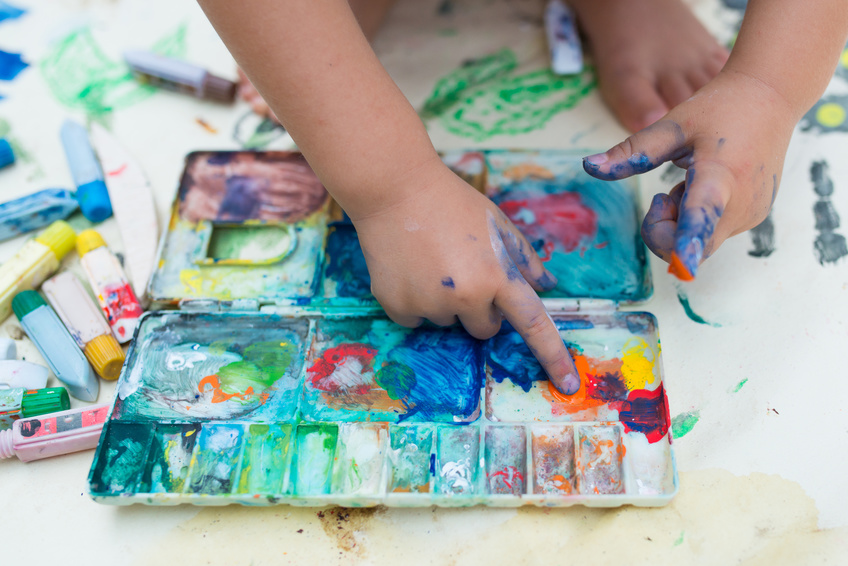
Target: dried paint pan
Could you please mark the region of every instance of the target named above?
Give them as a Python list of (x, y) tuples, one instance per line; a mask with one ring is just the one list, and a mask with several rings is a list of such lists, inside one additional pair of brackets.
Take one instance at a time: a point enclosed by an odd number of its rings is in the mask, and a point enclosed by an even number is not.
[[(522, 340), (508, 324), (492, 339), (478, 342), (460, 328), (403, 328), (389, 321), (366, 291), (370, 285), (358, 270), (359, 247), (354, 229), (315, 186), (298, 154), (195, 153), (189, 156), (170, 227), (160, 247), (160, 266), (150, 286), (162, 303), (181, 305), (179, 310), (152, 311), (142, 318), (118, 383), (116, 397), (88, 478), (92, 498), (109, 504), (243, 504), (439, 506), (571, 506), (664, 505), (678, 490), (656, 319), (648, 312), (618, 312), (617, 304), (643, 301), (650, 295), (650, 278), (638, 230), (635, 186), (631, 182), (603, 185), (604, 191), (589, 190), (577, 157), (557, 152), (492, 151), (451, 153), (443, 158), (457, 172), (495, 200), (543, 256), (550, 269), (568, 270), (586, 263), (586, 271), (544, 299), (581, 375), (581, 388), (568, 398), (553, 390)], [(271, 263), (197, 262), (198, 255), (239, 256), (243, 233), (218, 235), (221, 240), (212, 246), (216, 223), (230, 230), (272, 227), (292, 233), (288, 252)], [(203, 185), (203, 197), (216, 197), (211, 208), (185, 189)], [(306, 185), (306, 196), (291, 188), (294, 181)], [(283, 249), (262, 246), (269, 255)]]

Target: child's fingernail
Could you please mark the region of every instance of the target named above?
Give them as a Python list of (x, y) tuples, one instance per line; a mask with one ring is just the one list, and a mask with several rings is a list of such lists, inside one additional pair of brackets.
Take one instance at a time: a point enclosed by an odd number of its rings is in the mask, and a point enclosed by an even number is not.
[(600, 154), (595, 154), (584, 158), (584, 161), (589, 163), (593, 165), (602, 165), (608, 161), (608, 157), (607, 157), (606, 153), (598, 153)]
[(549, 271), (545, 270), (542, 275), (538, 278), (537, 282), (540, 287), (545, 291), (550, 291), (556, 288), (558, 281), (556, 277)]

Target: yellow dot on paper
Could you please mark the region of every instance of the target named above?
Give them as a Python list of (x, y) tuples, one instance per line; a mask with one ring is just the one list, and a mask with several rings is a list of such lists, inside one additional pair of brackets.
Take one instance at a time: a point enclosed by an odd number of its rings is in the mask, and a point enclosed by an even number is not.
[(848, 49), (847, 49), (842, 52), (840, 59), (840, 64), (844, 67), (848, 68)]
[(841, 105), (834, 103), (825, 103), (819, 107), (816, 113), (816, 118), (819, 123), (826, 127), (835, 128), (843, 124), (846, 118), (846, 111)]

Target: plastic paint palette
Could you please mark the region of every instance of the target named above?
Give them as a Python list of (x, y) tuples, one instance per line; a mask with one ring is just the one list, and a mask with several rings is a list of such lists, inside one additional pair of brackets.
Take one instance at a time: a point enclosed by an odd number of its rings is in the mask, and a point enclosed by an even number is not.
[[(117, 396), (89, 474), (90, 492), (96, 501), (115, 504), (247, 504), (441, 506), (664, 505), (676, 494), (677, 484), (656, 319), (648, 313), (617, 311), (617, 303), (645, 300), (651, 288), (643, 247), (636, 234), (639, 216), (633, 183), (604, 184), (601, 198), (590, 190), (594, 182), (580, 173), (580, 159), (564, 153), (491, 151), (449, 154), (444, 158), (457, 172), (491, 196), (524, 232), (552, 269), (571, 269), (573, 254), (588, 266), (573, 277), (574, 292), (595, 288), (597, 294), (569, 295), (569, 289), (558, 289), (545, 300), (581, 374), (581, 389), (567, 398), (551, 388), (521, 338), (507, 324), (492, 340), (477, 341), (458, 328), (423, 327), (411, 330), (393, 324), (378, 309), (352, 259), (362, 255), (351, 226), (334, 215), (332, 204), (317, 197), (289, 221), (257, 218), (268, 210), (260, 180), (256, 190), (238, 167), (206, 173), (221, 206), (190, 212), (184, 204), (186, 175), (160, 253), (160, 266), (151, 284), (207, 289), (208, 295), (180, 302), (180, 310), (149, 312), (140, 322), (117, 388)], [(238, 263), (195, 262), (210, 246), (198, 233), (219, 222), (231, 230), (269, 224), (279, 233), (293, 234), (287, 253), (268, 248), (279, 260), (241, 254), (250, 241), (217, 244), (217, 249), (240, 258)], [(251, 272), (281, 282), (276, 295), (253, 299), (239, 295), (266, 283), (251, 280)], [(194, 158), (231, 163), (240, 153), (190, 155), (187, 176)], [(313, 267), (308, 285), (285, 274), (289, 260), (299, 274), (307, 263)], [(275, 163), (296, 158), (289, 154), (254, 154), (250, 158)], [(345, 230), (347, 246), (332, 244), (331, 234)], [(335, 253), (349, 259), (328, 276)], [(242, 208), (238, 219), (226, 209), (227, 198)], [(256, 203), (235, 199), (231, 192), (255, 195)], [(314, 190), (311, 180), (290, 174), (310, 192)], [(177, 303), (181, 296), (159, 294), (159, 301)], [(176, 262), (193, 274), (185, 277), (169, 262)], [(298, 256), (306, 249), (314, 252), (313, 260)], [(293, 209), (277, 198), (274, 207)], [(562, 228), (563, 217), (577, 227)]]

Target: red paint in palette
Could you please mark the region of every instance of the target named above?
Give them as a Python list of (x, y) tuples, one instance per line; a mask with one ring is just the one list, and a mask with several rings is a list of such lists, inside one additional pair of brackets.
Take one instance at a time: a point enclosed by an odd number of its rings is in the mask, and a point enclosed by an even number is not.
[(371, 365), (377, 353), (376, 349), (368, 345), (355, 343), (337, 345), (324, 351), (306, 371), (311, 384), (316, 389), (329, 392), (338, 392), (342, 391), (357, 394), (365, 394), (370, 390), (374, 380), (374, 370)]
[[(567, 254), (580, 247), (585, 246), (594, 239), (597, 232), (597, 215), (592, 209), (584, 205), (579, 194), (566, 192), (557, 194), (550, 194), (538, 197), (504, 201), (498, 206), (530, 241), (543, 240), (546, 244), (553, 242), (557, 247), (561, 246)], [(546, 247), (545, 251), (549, 258), (550, 254)]]

